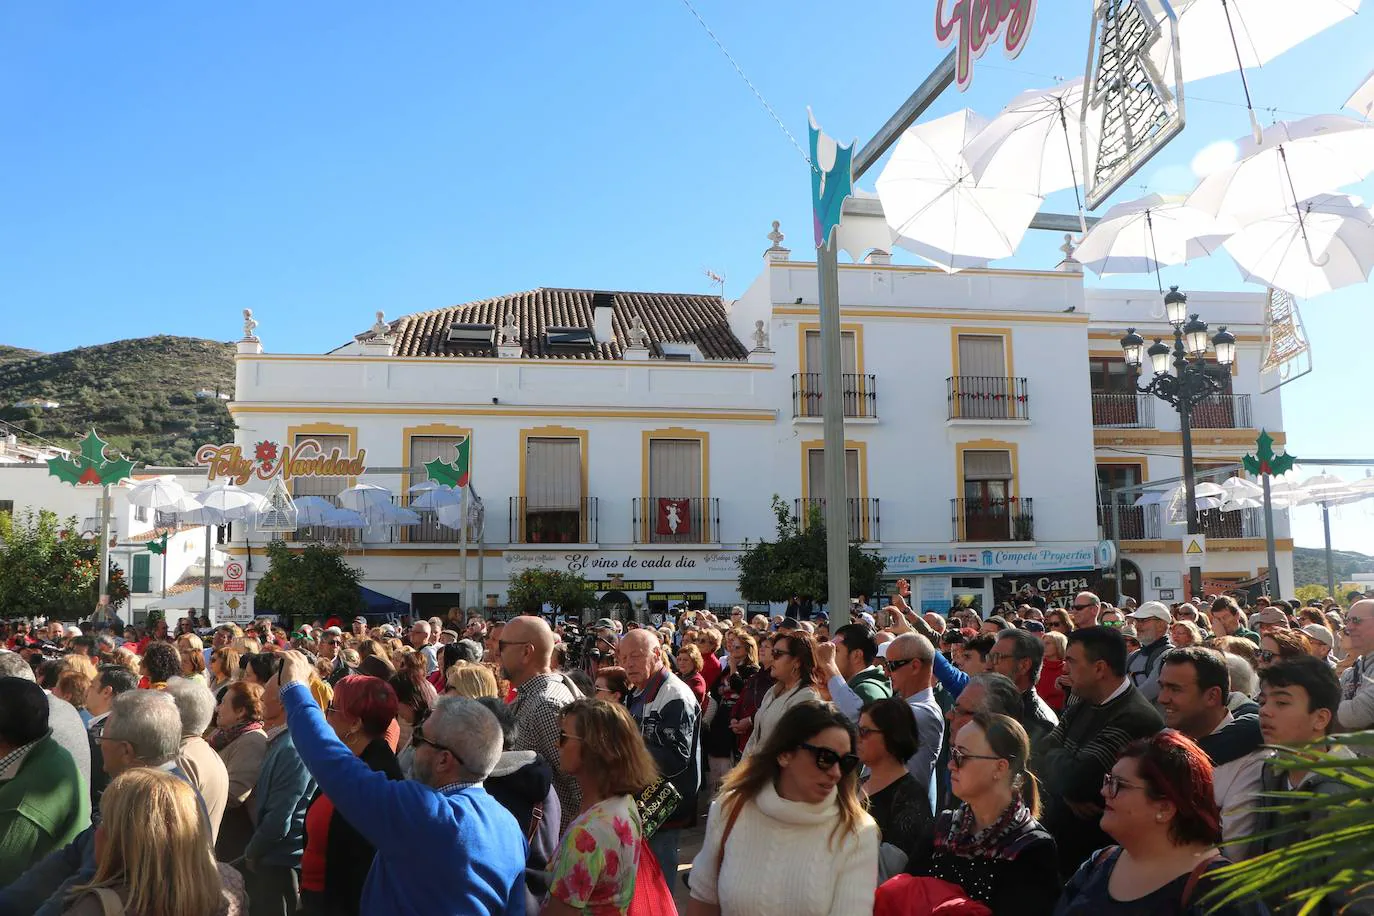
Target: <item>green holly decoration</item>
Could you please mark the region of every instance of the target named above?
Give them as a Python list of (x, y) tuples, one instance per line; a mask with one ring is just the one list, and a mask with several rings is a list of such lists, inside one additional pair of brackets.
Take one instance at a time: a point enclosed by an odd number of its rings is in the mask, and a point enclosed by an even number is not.
[(457, 458), (453, 463), (447, 463), (437, 458), (424, 464), (429, 479), (441, 485), (453, 488), (467, 487), (470, 475), (470, 439), (465, 438), (456, 445)]
[(147, 542), (146, 546), (149, 552), (158, 555), (162, 555), (166, 554), (169, 537), (169, 533), (164, 533), (161, 537)]
[(73, 485), (103, 485), (114, 484), (133, 475), (133, 463), (126, 459), (110, 460), (105, 457), (106, 443), (92, 430), (81, 442), (80, 453), (75, 460), (60, 457), (47, 460), (50, 475)]
[(1295, 463), (1295, 458), (1288, 454), (1276, 455), (1273, 449), (1274, 440), (1265, 430), (1261, 430), (1257, 443), (1256, 456), (1247, 455), (1242, 458), (1245, 470), (1253, 475), (1267, 474), (1273, 476), (1281, 475), (1292, 469)]

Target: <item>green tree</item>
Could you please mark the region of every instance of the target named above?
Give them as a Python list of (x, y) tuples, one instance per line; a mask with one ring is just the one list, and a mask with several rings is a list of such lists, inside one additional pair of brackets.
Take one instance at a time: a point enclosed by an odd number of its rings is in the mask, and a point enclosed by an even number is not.
[(536, 567), (523, 571), (512, 578), (507, 591), (507, 600), (510, 607), (520, 614), (539, 614), (544, 604), (549, 603), (561, 613), (580, 617), (584, 611), (595, 604), (595, 594), (583, 576), (573, 573)]
[(341, 549), (317, 544), (308, 544), (299, 552), (291, 550), (282, 540), (274, 540), (265, 549), (272, 566), (259, 582), (255, 594), (255, 605), (263, 612), (269, 611), (291, 620), (312, 620), (336, 614), (342, 617), (359, 613), (365, 608), (361, 593), (362, 571), (345, 563)]
[[(1305, 603), (1314, 599), (1324, 599), (1331, 596), (1325, 586), (1312, 584), (1296, 587), (1294, 597)], [(1359, 586), (1353, 583), (1340, 584), (1337, 579), (1336, 597), (1337, 603), (1345, 601), (1351, 591), (1360, 591)]]
[(76, 535), (78, 523), (74, 516), (63, 522), (52, 512), (27, 510), (18, 516), (8, 513), (0, 514), (0, 605), (7, 614), (27, 616), (43, 615), (66, 620), (76, 620), (89, 614), (94, 607), (99, 578), (98, 544), (84, 541)]
[[(772, 506), (776, 519), (776, 540), (748, 545), (737, 561), (740, 572), (738, 581), (741, 596), (748, 602), (784, 602), (797, 595), (823, 600), (828, 594), (828, 580), (824, 518), (819, 508), (813, 507), (804, 525), (779, 496), (773, 495)], [(849, 547), (850, 595), (873, 594), (877, 589), (886, 561), (876, 553), (863, 550), (856, 541)]]

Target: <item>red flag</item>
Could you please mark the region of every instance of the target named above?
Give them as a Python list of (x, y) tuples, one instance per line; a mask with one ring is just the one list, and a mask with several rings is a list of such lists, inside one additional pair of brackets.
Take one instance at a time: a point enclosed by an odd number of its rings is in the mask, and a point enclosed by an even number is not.
[(656, 505), (656, 518), (655, 533), (662, 536), (671, 536), (691, 533), (690, 506), (690, 499), (658, 498)]

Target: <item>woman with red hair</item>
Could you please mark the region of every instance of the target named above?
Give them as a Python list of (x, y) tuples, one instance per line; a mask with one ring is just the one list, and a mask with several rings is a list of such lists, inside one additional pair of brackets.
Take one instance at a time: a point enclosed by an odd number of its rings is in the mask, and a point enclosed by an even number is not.
[(1100, 827), (1120, 844), (1094, 853), (1070, 879), (1055, 909), (1055, 916), (1147, 916), (1262, 916), (1269, 911), (1257, 900), (1216, 905), (1200, 903), (1212, 886), (1209, 873), (1229, 863), (1217, 848), (1221, 840), (1221, 814), (1214, 796), (1212, 764), (1206, 754), (1191, 740), (1176, 730), (1165, 729), (1150, 738), (1138, 740), (1127, 747), (1104, 780), (1101, 792), (1105, 808)]
[[(305, 822), (305, 850), (300, 864), (301, 912), (312, 915), (358, 914), (363, 885), (373, 861), (375, 848), (338, 813), (327, 796), (317, 792), (307, 811)], [(344, 676), (334, 687), (333, 700), (325, 711), (326, 720), (340, 740), (375, 771), (382, 772), (395, 781), (404, 778), (396, 756), (385, 739), (387, 729), (396, 716), (398, 704), (396, 693), (387, 681), (363, 675)]]

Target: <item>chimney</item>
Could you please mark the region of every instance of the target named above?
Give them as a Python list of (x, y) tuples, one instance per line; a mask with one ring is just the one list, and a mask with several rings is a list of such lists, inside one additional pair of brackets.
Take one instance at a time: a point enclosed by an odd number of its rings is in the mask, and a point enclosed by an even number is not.
[(613, 321), (615, 295), (612, 293), (598, 292), (593, 294), (592, 309), (592, 328), (596, 342), (601, 343), (609, 343), (614, 340)]

